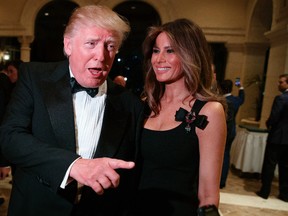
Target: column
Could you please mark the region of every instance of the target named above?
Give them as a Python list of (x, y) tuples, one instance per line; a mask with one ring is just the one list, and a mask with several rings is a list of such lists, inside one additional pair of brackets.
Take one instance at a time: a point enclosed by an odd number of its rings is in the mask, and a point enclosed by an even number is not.
[(21, 45), (20, 50), (20, 59), (25, 62), (29, 62), (30, 60), (30, 53), (31, 47), (30, 49), (30, 44), (33, 42), (34, 38), (33, 36), (20, 36), (19, 38), (18, 36), (18, 41), (19, 41)]
[(280, 74), (287, 73), (288, 66), (288, 23), (281, 28), (275, 28), (269, 32), (265, 34), (270, 41), (270, 54), (268, 64), (266, 79), (266, 83), (264, 93), (264, 97), (262, 110), (261, 117), (260, 127), (266, 128), (265, 123), (268, 118), (270, 114), (273, 101), (275, 96), (280, 93), (278, 90), (278, 78)]
[(267, 53), (269, 49), (269, 42), (262, 42), (258, 43), (252, 42), (245, 42), (245, 55), (243, 67), (243, 77), (246, 77), (243, 81), (243, 85), (245, 89), (245, 102), (241, 108), (241, 118), (249, 118), (253, 120), (259, 121), (261, 113), (262, 107), (263, 93), (265, 82), (264, 76), (265, 72), (265, 64), (267, 56)]

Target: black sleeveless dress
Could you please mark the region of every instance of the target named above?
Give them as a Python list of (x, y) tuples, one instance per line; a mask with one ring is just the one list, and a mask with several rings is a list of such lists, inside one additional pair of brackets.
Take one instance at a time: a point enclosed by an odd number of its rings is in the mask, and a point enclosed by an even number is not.
[[(197, 215), (198, 201), (197, 195), (198, 189), (199, 165), (199, 144), (197, 136), (195, 132), (195, 121), (188, 125), (191, 129), (187, 131), (187, 120), (185, 120), (178, 126), (170, 130), (162, 131), (156, 131), (144, 129), (142, 136), (141, 149), (142, 163), (142, 170), (139, 189), (138, 211), (137, 215), (154, 216), (190, 216)], [(192, 110), (197, 115), (205, 102), (198, 101), (194, 103)], [(194, 109), (197, 103), (197, 110)]]

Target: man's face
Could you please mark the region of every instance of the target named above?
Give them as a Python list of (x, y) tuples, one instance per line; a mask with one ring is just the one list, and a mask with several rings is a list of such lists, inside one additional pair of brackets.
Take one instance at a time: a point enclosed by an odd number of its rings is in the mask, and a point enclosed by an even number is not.
[(68, 55), (70, 67), (73, 74), (78, 83), (83, 86), (92, 88), (95, 87), (99, 87), (106, 79), (110, 71), (116, 54), (119, 47), (119, 40), (113, 31), (106, 30), (101, 28), (91, 26), (89, 27), (85, 27), (79, 28), (75, 35), (72, 37), (64, 37), (64, 48), (67, 55)]
[(282, 92), (284, 92), (287, 88), (288, 90), (288, 85), (287, 81), (285, 77), (283, 77), (279, 79), (278, 84), (278, 90)]

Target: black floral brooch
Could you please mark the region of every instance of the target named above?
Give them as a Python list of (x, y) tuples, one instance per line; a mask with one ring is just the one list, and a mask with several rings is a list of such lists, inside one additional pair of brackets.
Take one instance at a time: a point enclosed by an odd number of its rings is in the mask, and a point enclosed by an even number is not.
[(178, 111), (176, 111), (175, 117), (175, 121), (181, 121), (186, 122), (187, 125), (186, 125), (185, 129), (187, 133), (191, 131), (191, 124), (194, 123), (196, 127), (197, 127), (203, 130), (203, 128), (204, 130), (209, 122), (207, 120), (207, 116), (203, 115), (196, 115), (195, 112), (191, 111), (189, 112), (186, 110), (180, 107)]

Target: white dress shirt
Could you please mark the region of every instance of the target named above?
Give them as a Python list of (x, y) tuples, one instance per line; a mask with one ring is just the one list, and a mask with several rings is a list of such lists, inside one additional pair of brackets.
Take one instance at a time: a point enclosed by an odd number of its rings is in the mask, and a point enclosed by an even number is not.
[(105, 107), (105, 103), (107, 87), (106, 80), (99, 88), (98, 94), (94, 97), (89, 96), (85, 91), (78, 92), (73, 95), (74, 115), (75, 125), (76, 149), (78, 154), (83, 158), (88, 159), (92, 158), (96, 150), (101, 131), (104, 113)]
[[(100, 137), (103, 120), (105, 107), (105, 102), (107, 95), (107, 80), (99, 87), (98, 94), (93, 98), (84, 91), (81, 91), (73, 94), (73, 99), (74, 117), (75, 127), (76, 149), (77, 153), (84, 159), (91, 159), (95, 153), (98, 143)], [(69, 167), (60, 186), (61, 188), (65, 188), (69, 175), (72, 166), (76, 160), (69, 166)], [(70, 70), (71, 78), (73, 75)]]

